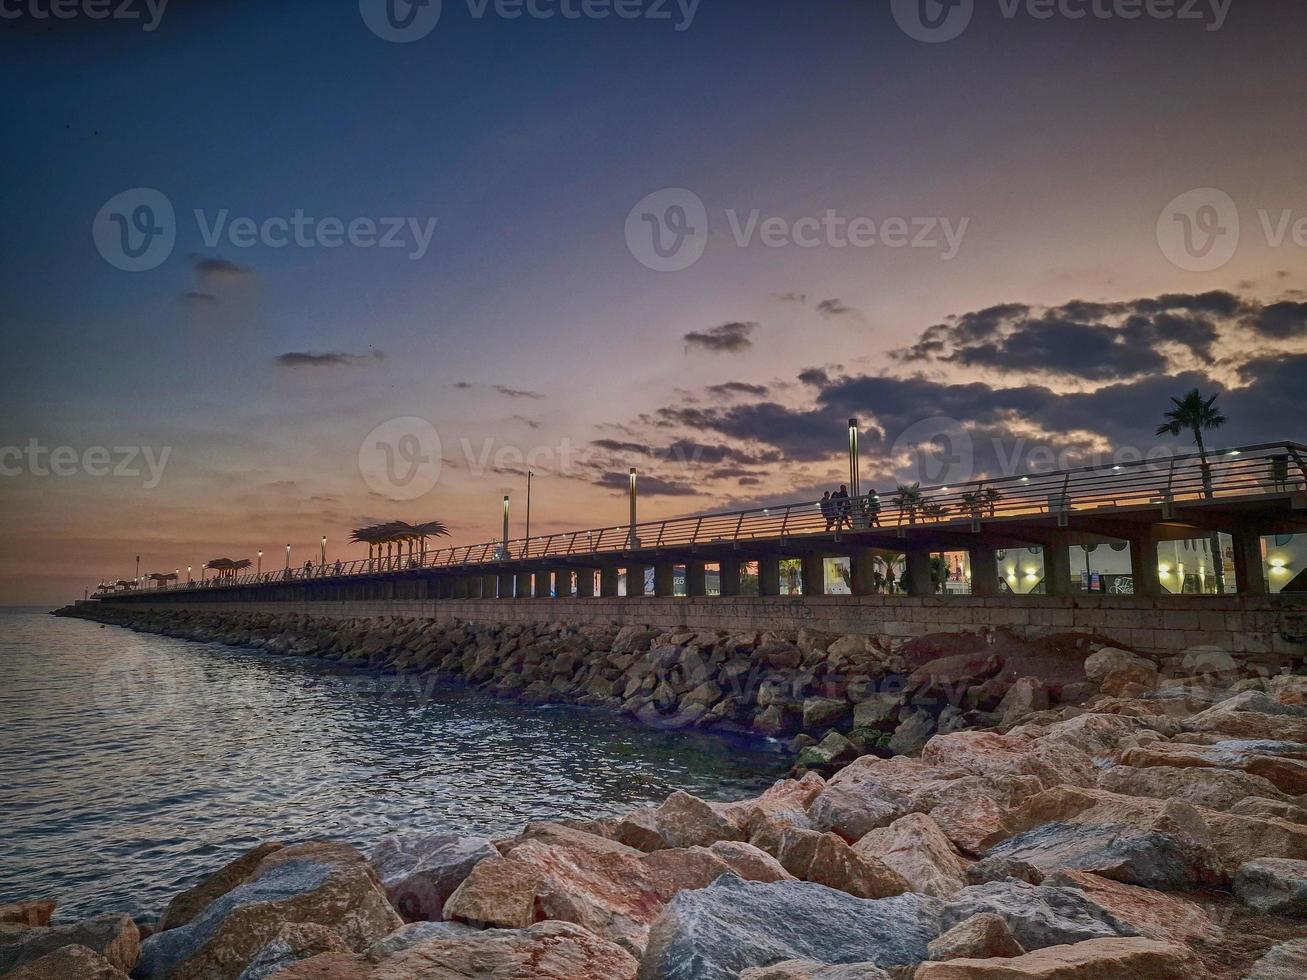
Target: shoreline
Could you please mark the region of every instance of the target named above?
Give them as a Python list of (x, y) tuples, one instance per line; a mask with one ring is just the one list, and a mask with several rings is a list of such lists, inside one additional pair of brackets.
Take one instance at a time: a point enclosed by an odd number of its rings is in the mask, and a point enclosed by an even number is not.
[[(615, 817), (535, 823), (499, 841), (447, 834), (398, 834), (364, 854), (344, 844), (267, 842), (173, 899), (155, 931), (113, 916), (50, 927), (48, 902), (0, 908), (0, 921), (24, 921), (0, 941), (0, 971), (21, 958), (18, 980), (55, 979), (368, 980), (499, 975), (582, 980), (981, 980), (996, 977), (1148, 976), (1151, 980), (1278, 980), (1302, 975), (1307, 959), (1307, 673), (1300, 659), (1273, 664), (1202, 649), (1159, 661), (1079, 636), (1019, 644), (999, 634), (911, 641), (879, 655), (902, 683), (892, 702), (906, 711), (891, 737), (915, 736), (912, 750), (889, 757), (862, 752), (822, 762), (750, 799), (715, 804), (682, 792)], [(538, 682), (520, 677), (505, 685), (506, 665), (533, 668), (576, 653), (574, 633), (545, 631), (557, 648), (496, 662), (450, 648), (433, 662), (468, 664), (474, 685), (520, 696)], [(379, 641), (396, 624), (332, 626), (338, 638), (322, 654), (368, 669), (388, 661), (433, 671), (421, 650)], [(784, 666), (789, 649), (759, 635), (747, 658), (764, 666), (735, 692), (755, 691), (784, 718), (797, 702), (775, 700), (774, 684), (810, 673), (801, 656), (822, 644), (795, 637), (800, 663)], [(670, 670), (686, 662), (659, 651), (655, 634), (644, 651), (616, 655), (662, 665), (652, 690), (687, 684)], [(255, 638), (274, 654), (300, 655), (324, 624), (308, 621), (299, 637), (286, 630)], [(239, 634), (197, 635), (230, 621), (138, 621), (146, 633), (185, 629), (210, 642)], [(892, 697), (879, 689), (851, 707), (883, 711)], [(827, 693), (856, 675), (818, 672)], [(800, 732), (791, 746), (810, 754), (815, 736)], [(573, 672), (560, 690), (590, 692)], [(591, 650), (591, 661), (606, 663), (613, 651)], [(607, 707), (625, 710), (628, 700), (609, 697)], [(375, 650), (350, 645), (366, 634)]]

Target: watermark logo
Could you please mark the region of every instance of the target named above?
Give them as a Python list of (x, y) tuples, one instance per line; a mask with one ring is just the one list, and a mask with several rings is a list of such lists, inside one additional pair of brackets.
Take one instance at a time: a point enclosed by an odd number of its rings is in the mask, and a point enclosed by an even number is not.
[(625, 225), (625, 238), (628, 249), (634, 258), (649, 269), (661, 272), (683, 271), (697, 263), (706, 250), (708, 237), (708, 214), (703, 200), (692, 191), (682, 188), (666, 188), (648, 195), (636, 204), (628, 214)]
[(915, 40), (927, 43), (942, 43), (956, 39), (968, 28), (974, 13), (974, 0), (892, 0), (891, 8), (894, 19), (902, 31)]
[(99, 667), (92, 683), (92, 698), (97, 708), (103, 712), (161, 719), (177, 711), (189, 693), (202, 686), (203, 678), (196, 666), (172, 655), (155, 653), (148, 657), (134, 650), (113, 655)]
[(974, 447), (971, 436), (957, 419), (939, 416), (922, 420), (906, 427), (894, 442), (890, 457), (897, 466), (907, 468), (908, 480), (927, 486), (938, 486), (967, 482), (973, 477), (975, 465)]
[(160, 450), (147, 446), (95, 446), (80, 450), (70, 446), (48, 447), (33, 437), (25, 446), (0, 446), (0, 477), (12, 478), (21, 476), (70, 478), (82, 475), (98, 478), (108, 477), (143, 479), (143, 489), (151, 490), (160, 485), (173, 447), (164, 447)]
[(1164, 208), (1158, 219), (1156, 228), (1157, 240), (1163, 254), (1171, 263), (1184, 270), (1192, 272), (1210, 272), (1225, 266), (1234, 256), (1240, 242), (1240, 215), (1235, 201), (1224, 191), (1214, 188), (1199, 188), (1179, 195)]
[(359, 0), (360, 13), (366, 25), (378, 38), (393, 43), (413, 43), (426, 37), (436, 28), (442, 13), (442, 0)]
[(101, 208), (93, 223), (93, 239), (100, 254), (114, 267), (127, 272), (141, 272), (155, 269), (170, 257), (176, 244), (177, 224), (174, 208), (167, 196), (154, 188), (135, 188), (116, 195)]
[(142, 28), (146, 33), (155, 31), (159, 26), (170, 0), (0, 0), (0, 19), (15, 21), (25, 19), (40, 22), (54, 19), (67, 21), (82, 18), (94, 20), (142, 21)]
[(413, 500), (428, 494), (438, 483), (443, 463), (441, 440), (436, 428), (427, 420), (416, 417), (399, 417), (381, 424), (371, 431), (360, 446), (358, 457), (359, 471), (368, 487), (375, 492), (395, 501)]

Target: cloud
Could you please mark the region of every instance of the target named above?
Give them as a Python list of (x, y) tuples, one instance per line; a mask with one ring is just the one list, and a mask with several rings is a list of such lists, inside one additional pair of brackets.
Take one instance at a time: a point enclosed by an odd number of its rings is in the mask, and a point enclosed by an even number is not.
[(737, 395), (748, 395), (760, 397), (766, 396), (769, 392), (769, 388), (764, 385), (734, 381), (711, 386), (706, 389), (709, 393), (719, 396), (731, 397)]
[[(639, 475), (638, 480), (638, 491), (641, 496), (693, 496), (699, 493), (701, 489), (686, 484), (650, 475)], [(595, 485), (623, 493), (629, 492), (629, 474), (620, 472), (605, 472), (592, 481)]]
[(854, 308), (846, 305), (838, 299), (833, 298), (820, 301), (816, 307), (817, 311), (823, 318), (830, 319), (847, 315), (857, 315), (858, 311)]
[(760, 326), (755, 322), (731, 322), (703, 331), (686, 333), (683, 338), (688, 348), (697, 347), (714, 352), (739, 353), (752, 347), (751, 334)]
[(788, 303), (805, 304), (807, 300), (807, 295), (803, 293), (791, 292), (785, 292), (783, 293), (773, 294), (777, 300)]
[(516, 399), (542, 400), (547, 397), (543, 394), (528, 390), (519, 389), (497, 384), (492, 388), (500, 394), (506, 397)]
[(203, 281), (225, 280), (230, 281), (242, 279), (253, 275), (253, 269), (220, 257), (205, 257), (197, 255), (190, 255), (193, 265), (196, 272)]
[(277, 356), (274, 361), (277, 366), (288, 369), (330, 367), (357, 367), (384, 360), (386, 356), (379, 349), (366, 354), (350, 354), (342, 352), (304, 352), (292, 351)]
[(510, 417), (510, 421), (516, 421), (534, 430), (540, 428), (541, 424), (539, 421), (535, 420), (519, 414)]
[(1258, 310), (1247, 317), (1245, 323), (1261, 336), (1280, 340), (1307, 337), (1307, 303), (1286, 301), (1272, 304)]
[(470, 382), (464, 381), (460, 381), (451, 384), (451, 387), (461, 390), (470, 390), (475, 386)]

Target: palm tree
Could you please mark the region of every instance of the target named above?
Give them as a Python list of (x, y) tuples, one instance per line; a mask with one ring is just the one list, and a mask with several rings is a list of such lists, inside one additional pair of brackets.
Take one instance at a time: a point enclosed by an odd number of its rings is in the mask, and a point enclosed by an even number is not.
[(1174, 407), (1163, 415), (1167, 421), (1158, 426), (1155, 434), (1178, 436), (1186, 430), (1191, 433), (1198, 448), (1205, 497), (1209, 499), (1213, 496), (1211, 472), (1202, 433), (1206, 430), (1214, 430), (1227, 423), (1227, 418), (1220, 414), (1216, 406), (1217, 394), (1206, 400), (1196, 387), (1181, 398), (1171, 398)]
[[(1166, 421), (1157, 427), (1156, 435), (1179, 436), (1184, 430), (1191, 433), (1198, 449), (1204, 497), (1210, 500), (1214, 495), (1211, 469), (1203, 436), (1203, 431), (1219, 429), (1228, 419), (1220, 413), (1216, 405), (1218, 394), (1205, 399), (1196, 387), (1180, 398), (1171, 398), (1174, 407), (1164, 414)], [(1223, 567), (1219, 532), (1213, 532), (1209, 538), (1213, 557), (1215, 583), (1218, 593), (1224, 594)]]
[(895, 506), (906, 519), (909, 524), (915, 524), (918, 512), (922, 508), (924, 500), (919, 481), (909, 485), (900, 485), (892, 499)]

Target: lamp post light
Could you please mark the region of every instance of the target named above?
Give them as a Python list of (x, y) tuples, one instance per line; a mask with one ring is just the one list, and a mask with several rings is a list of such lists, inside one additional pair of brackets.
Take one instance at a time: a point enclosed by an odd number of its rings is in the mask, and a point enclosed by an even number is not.
[(206, 579), (205, 578), (207, 567), (207, 563), (202, 564), (201, 579), (201, 584), (203, 585)]
[(637, 536), (637, 502), (638, 494), (636, 469), (632, 467), (629, 472), (629, 504), (630, 508), (629, 531), (629, 546), (632, 551), (640, 545)]
[(188, 566), (188, 586), (193, 585), (193, 579), (192, 572), (193, 566)]
[(325, 568), (326, 563), (325, 559), (327, 539), (325, 535), (321, 539), (321, 552), (320, 565)]
[(855, 498), (860, 496), (859, 467), (859, 425), (857, 417), (848, 419), (849, 433), (850, 491), (850, 495)]
[(257, 570), (256, 574), (261, 576), (261, 566), (263, 554), (262, 549), (257, 552), (258, 563), (257, 564)]
[(509, 541), (509, 527), (510, 499), (509, 495), (503, 495), (502, 533), (501, 560), (507, 560), (510, 558), (508, 545)]
[(289, 573), (290, 566), (291, 546), (288, 542), (285, 549), (285, 570)]

